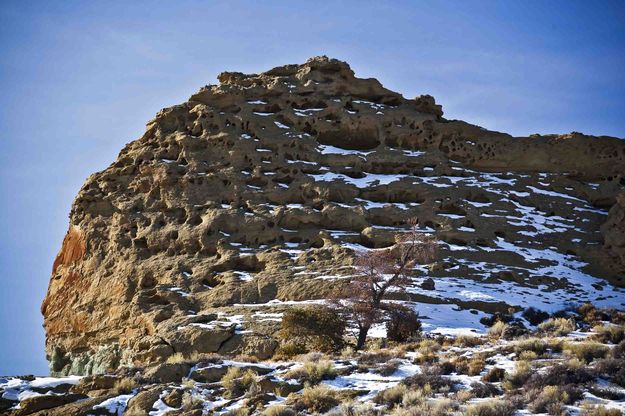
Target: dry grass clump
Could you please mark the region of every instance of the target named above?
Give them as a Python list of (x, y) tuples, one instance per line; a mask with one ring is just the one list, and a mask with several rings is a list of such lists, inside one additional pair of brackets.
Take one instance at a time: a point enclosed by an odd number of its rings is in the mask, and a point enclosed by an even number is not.
[(529, 402), (528, 409), (534, 413), (547, 413), (551, 415), (558, 415), (565, 414), (564, 405), (571, 404), (582, 396), (581, 390), (569, 385), (564, 387), (558, 386), (546, 386), (539, 390), (530, 390), (526, 393), (526, 397)]
[(588, 387), (588, 391), (592, 394), (598, 397), (609, 400), (620, 401), (625, 399), (625, 392), (621, 389), (613, 387), (598, 385), (600, 384), (594, 384)]
[(377, 366), (374, 371), (379, 374), (383, 376), (389, 376), (396, 372), (399, 367), (400, 367), (401, 363), (401, 361), (396, 359), (394, 359), (384, 363), (383, 363)]
[(555, 386), (578, 385), (589, 383), (594, 380), (595, 374), (593, 370), (578, 360), (574, 359), (563, 363), (557, 364), (547, 368), (545, 372), (539, 372), (532, 374), (530, 379), (526, 381), (525, 386), (527, 388), (540, 389), (547, 385)]
[[(622, 387), (625, 387), (625, 358), (605, 358), (607, 359), (598, 360), (595, 366), (596, 371), (601, 375), (607, 378), (614, 383)], [(612, 351), (613, 354), (616, 351)]]
[(186, 362), (186, 360), (183, 354), (179, 352), (169, 356), (166, 361), (167, 364), (178, 364)]
[(489, 341), (486, 337), (478, 336), (463, 335), (455, 338), (453, 345), (458, 347), (465, 348), (473, 348), (478, 346), (483, 345)]
[(408, 391), (408, 387), (403, 384), (399, 384), (385, 390), (379, 392), (374, 398), (375, 403), (384, 405), (391, 408), (401, 403)]
[(325, 385), (321, 384), (314, 386), (308, 386), (304, 388), (301, 396), (296, 399), (296, 404), (295, 406), (297, 410), (302, 410), (307, 409), (308, 411), (322, 413), (328, 411), (339, 404), (339, 402), (336, 391)]
[(296, 416), (296, 411), (291, 408), (287, 406), (281, 405), (275, 405), (267, 407), (262, 413), (262, 416)]
[(323, 380), (328, 379), (332, 379), (336, 377), (336, 371), (334, 367), (333, 362), (327, 359), (321, 359), (317, 361), (305, 361), (301, 367), (295, 368), (289, 371), (285, 377), (297, 379), (301, 382), (306, 382), (313, 385), (318, 383)]
[(619, 325), (599, 325), (592, 328), (594, 333), (592, 339), (602, 343), (618, 344), (625, 339), (625, 326)]
[(478, 355), (476, 355), (471, 358), (467, 364), (466, 374), (470, 376), (476, 376), (482, 373), (484, 369), (486, 364), (484, 358)]
[(543, 333), (548, 334), (555, 336), (565, 336), (567, 335), (576, 329), (576, 325), (574, 319), (568, 318), (559, 317), (557, 318), (551, 318), (545, 321), (538, 325), (539, 331)]
[(514, 416), (516, 409), (512, 403), (502, 400), (494, 399), (496, 400), (491, 400), (485, 401), (471, 405), (467, 407), (465, 412), (466, 416)]
[(497, 321), (489, 328), (488, 333), (491, 337), (496, 338), (502, 338), (509, 325), (501, 321)]
[(250, 416), (252, 411), (248, 407), (244, 406), (242, 407), (236, 408), (228, 411), (225, 415), (226, 416)]
[(376, 409), (373, 405), (365, 403), (355, 402), (350, 402), (348, 403), (342, 403), (338, 409), (333, 410), (326, 415), (329, 416), (381, 416), (384, 414), (381, 409)]
[(569, 354), (587, 363), (589, 363), (599, 358), (604, 358), (610, 350), (607, 346), (597, 342), (591, 341), (583, 341), (581, 342), (568, 342), (563, 345), (563, 350)]
[(503, 368), (493, 367), (482, 377), (482, 380), (486, 382), (499, 382), (503, 380), (505, 376), (506, 372)]
[(518, 360), (525, 361), (533, 361), (537, 359), (538, 358), (538, 354), (537, 353), (533, 351), (528, 350), (526, 351), (521, 351), (518, 356)]
[(550, 352), (558, 352), (562, 350), (562, 341), (554, 338), (526, 338), (515, 342), (513, 346), (515, 352), (520, 355), (527, 351), (535, 353), (537, 357), (544, 357)]
[(239, 367), (230, 367), (225, 375), (222, 377), (221, 382), (225, 390), (225, 396), (229, 398), (234, 398), (239, 397), (245, 393), (257, 383), (257, 373), (249, 369), (245, 370)]
[(412, 388), (405, 393), (401, 402), (402, 406), (406, 408), (413, 407), (419, 405), (428, 400), (433, 394), (432, 389), (429, 384), (427, 384), (421, 387)]
[(202, 353), (194, 352), (189, 355), (185, 355), (179, 352), (169, 356), (166, 361), (167, 364), (197, 363), (200, 362), (204, 364), (215, 363), (221, 362), (224, 358), (220, 355), (215, 353)]
[(446, 416), (451, 414), (459, 408), (459, 404), (447, 398), (440, 399), (429, 401), (425, 401), (417, 405), (406, 407), (402, 406), (395, 408), (391, 414), (393, 416)]
[(608, 408), (602, 405), (595, 405), (588, 403), (583, 403), (582, 406), (582, 410), (579, 416), (622, 416), (623, 414), (619, 409), (615, 408)]
[(437, 352), (441, 350), (441, 345), (437, 342), (433, 340), (429, 339), (425, 339), (420, 342), (418, 347), (416, 351), (415, 363), (420, 364), (433, 362), (437, 360)]
[(431, 367), (426, 367), (422, 369), (422, 373), (413, 375), (402, 380), (402, 383), (412, 388), (422, 387), (426, 385), (429, 385), (432, 391), (438, 393), (454, 391), (455, 383), (451, 380), (436, 373), (431, 373)]
[(514, 372), (507, 373), (504, 380), (503, 387), (507, 390), (509, 390), (522, 387), (525, 383), (533, 374), (533, 369), (530, 363), (523, 361), (517, 361)]
[(359, 364), (365, 364), (367, 365), (383, 363), (388, 361), (392, 359), (401, 358), (405, 357), (405, 351), (401, 349), (397, 348), (395, 349), (381, 349), (373, 351), (369, 351), (364, 353), (359, 356), (357, 360)]
[(137, 383), (135, 379), (130, 377), (123, 377), (115, 381), (114, 388), (118, 395), (127, 394), (137, 387)]

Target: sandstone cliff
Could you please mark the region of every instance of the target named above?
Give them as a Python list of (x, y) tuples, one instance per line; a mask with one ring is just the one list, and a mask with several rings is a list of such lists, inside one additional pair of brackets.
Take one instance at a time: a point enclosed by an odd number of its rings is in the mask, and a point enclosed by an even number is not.
[[(249, 353), (267, 358), (276, 346), (273, 337), (280, 311), (292, 304), (320, 299), (349, 278), (354, 250), (389, 246), (408, 218), (417, 216), (425, 232), (434, 233), (441, 242), (442, 261), (415, 275), (415, 284), (407, 299), (435, 325), (437, 315), (457, 310), (461, 320), (531, 304), (547, 311), (585, 300), (607, 304), (621, 300), (625, 260), (625, 208), (623, 195), (625, 164), (625, 140), (579, 134), (515, 137), (444, 117), (442, 109), (429, 95), (408, 99), (383, 87), (376, 79), (358, 79), (346, 63), (320, 56), (300, 65), (280, 66), (261, 74), (221, 73), (218, 85), (205, 86), (185, 103), (162, 110), (147, 126), (146, 134), (126, 146), (112, 165), (88, 178), (72, 206), (69, 229), (54, 263), (49, 288), (42, 306), (47, 337), (46, 348), (54, 374), (100, 373), (124, 365), (142, 365), (162, 361), (175, 352)], [(435, 279), (435, 291), (420, 287), (425, 277)]]

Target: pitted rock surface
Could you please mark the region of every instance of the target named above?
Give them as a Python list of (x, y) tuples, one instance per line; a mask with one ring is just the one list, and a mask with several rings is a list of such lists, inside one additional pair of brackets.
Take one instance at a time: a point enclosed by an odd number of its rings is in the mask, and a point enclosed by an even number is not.
[(350, 278), (355, 250), (389, 247), (410, 217), (417, 217), (423, 232), (434, 233), (442, 245), (440, 262), (415, 271), (414, 286), (402, 298), (424, 314), (426, 327), (436, 327), (436, 316), (457, 311), (463, 318), (532, 305), (551, 311), (575, 301), (617, 306), (623, 299), (625, 252), (624, 230), (625, 140), (579, 134), (515, 137), (455, 120), (446, 120), (431, 95), (409, 100), (383, 87), (376, 79), (357, 79), (347, 63), (318, 56), (301, 65), (286, 65), (255, 76), (229, 72), (219, 75), (220, 84), (204, 87), (185, 103), (159, 111), (143, 136), (127, 145), (110, 167), (89, 177), (72, 205), (69, 230), (54, 264), (48, 292), (42, 306), (47, 337), (46, 346), (53, 374), (103, 373), (123, 365), (146, 365), (164, 360), (173, 353), (213, 352), (270, 355), (276, 344), (272, 336), (279, 325), (281, 311), (300, 302), (321, 301)]

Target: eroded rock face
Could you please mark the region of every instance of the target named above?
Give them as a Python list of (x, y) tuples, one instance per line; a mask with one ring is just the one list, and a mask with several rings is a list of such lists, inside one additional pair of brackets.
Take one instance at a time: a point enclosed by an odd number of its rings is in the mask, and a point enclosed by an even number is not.
[[(424, 232), (433, 232), (441, 240), (442, 260), (417, 277), (406, 299), (434, 317), (431, 306), (468, 309), (476, 316), (518, 306), (530, 299), (547, 310), (569, 301), (600, 300), (608, 303), (622, 294), (610, 285), (624, 286), (623, 201), (625, 142), (615, 138), (573, 134), (516, 138), (459, 121), (444, 120), (442, 109), (430, 95), (410, 100), (384, 88), (376, 79), (358, 79), (346, 63), (320, 56), (300, 65), (286, 65), (255, 76), (229, 72), (219, 75), (220, 85), (206, 86), (183, 104), (160, 111), (141, 138), (127, 145), (110, 167), (89, 177), (72, 206), (69, 230), (54, 264), (48, 292), (42, 306), (47, 337), (46, 346), (53, 374), (97, 374), (125, 365), (149, 365), (178, 352), (254, 353), (255, 344), (263, 358), (271, 355), (281, 310), (297, 302), (323, 299), (350, 276), (354, 250), (387, 247), (409, 218), (417, 216)], [(559, 296), (542, 300), (539, 292), (546, 288)]]

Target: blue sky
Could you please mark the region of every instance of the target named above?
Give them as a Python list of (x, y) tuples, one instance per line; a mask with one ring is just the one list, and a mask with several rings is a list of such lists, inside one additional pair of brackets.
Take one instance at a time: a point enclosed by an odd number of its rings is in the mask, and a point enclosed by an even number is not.
[(203, 85), (216, 82), (216, 75), (223, 70), (258, 72), (287, 63), (300, 63), (312, 56), (323, 54), (348, 61), (359, 77), (376, 77), (387, 87), (410, 97), (426, 93), (434, 95), (448, 118), (462, 119), (488, 128), (517, 134), (578, 132), (625, 137), (625, 1), (467, 1), (325, 2), (233, 1), (215, 2), (181, 1), (86, 2), (4, 1), (0, 3), (0, 343), (0, 374), (47, 373), (40, 306), (46, 291), (52, 263), (67, 228), (70, 204), (87, 176), (110, 165), (124, 144), (142, 135), (145, 124), (159, 109), (182, 102)]

